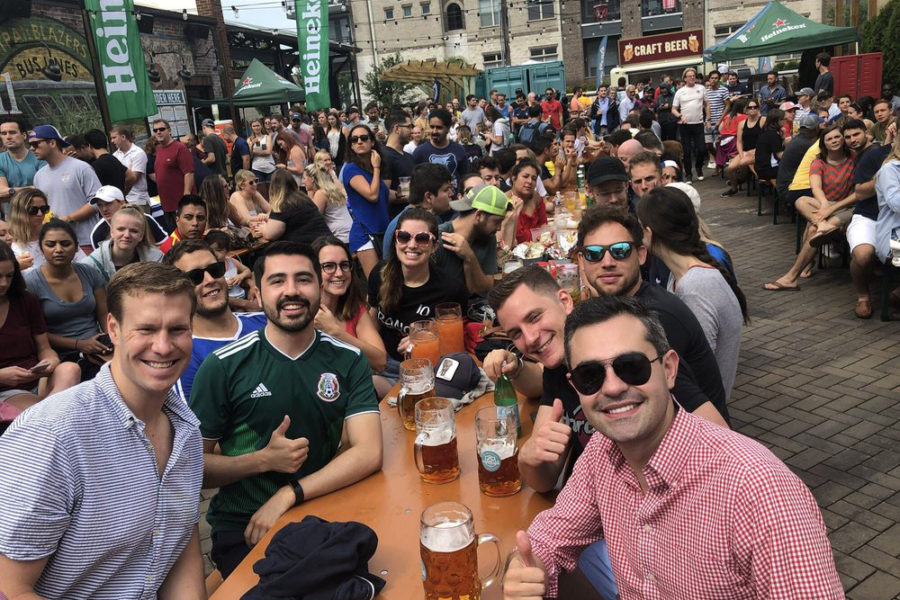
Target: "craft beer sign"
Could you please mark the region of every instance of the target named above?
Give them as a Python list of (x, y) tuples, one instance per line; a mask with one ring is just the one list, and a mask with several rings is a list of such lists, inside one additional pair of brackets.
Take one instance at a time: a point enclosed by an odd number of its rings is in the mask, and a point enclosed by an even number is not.
[(328, 109), (331, 105), (329, 91), (329, 45), (328, 0), (295, 0), (295, 9), (298, 33), (298, 52), (307, 109), (312, 110)]
[(85, 0), (85, 6), (89, 14), (91, 30), (88, 35), (93, 35), (100, 65), (100, 79), (102, 80), (112, 122), (145, 117), (157, 113), (157, 108), (148, 78), (132, 0)]
[(625, 66), (649, 62), (662, 61), (691, 57), (701, 58), (703, 50), (702, 42), (703, 36), (702, 30), (684, 31), (619, 41), (619, 58), (621, 66)]

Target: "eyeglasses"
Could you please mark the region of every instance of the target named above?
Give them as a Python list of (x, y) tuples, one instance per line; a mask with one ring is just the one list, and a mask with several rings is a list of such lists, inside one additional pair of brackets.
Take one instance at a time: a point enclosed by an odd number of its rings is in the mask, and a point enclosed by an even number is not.
[(757, 109), (760, 107), (757, 105), (749, 105), (748, 104), (747, 109)]
[(40, 144), (45, 142), (47, 140), (40, 139), (42, 140), (39, 140), (29, 141), (29, 145), (31, 148), (35, 148), (39, 146)]
[(168, 130), (168, 127), (161, 127), (159, 128), (153, 128), (153, 132), (156, 133), (163, 132)]
[(414, 239), (416, 244), (423, 245), (433, 243), (435, 238), (433, 234), (429, 232), (421, 232), (414, 234), (401, 230), (395, 230), (395, 237), (396, 241), (402, 244), (406, 244)]
[(246, 180), (243, 182), (249, 184), (253, 185), (257, 185), (258, 183), (258, 179), (252, 179), (248, 180)]
[(352, 145), (358, 142), (367, 142), (371, 140), (371, 137), (367, 134), (356, 136), (352, 136), (348, 139)]
[(30, 216), (35, 216), (39, 214), (47, 214), (50, 210), (49, 206), (31, 206), (26, 210)]
[(607, 246), (597, 245), (592, 245), (584, 247), (582, 251), (582, 255), (586, 261), (593, 263), (602, 261), (607, 249), (614, 260), (618, 261), (627, 259), (631, 255), (634, 244), (633, 242), (624, 241), (611, 244)]
[(204, 281), (206, 272), (214, 279), (218, 279), (224, 276), (226, 269), (225, 262), (218, 262), (212, 263), (203, 268), (199, 268), (184, 272), (187, 278), (191, 281), (193, 285), (200, 285)]
[(585, 396), (596, 394), (602, 387), (606, 378), (606, 365), (612, 366), (613, 371), (620, 380), (629, 385), (642, 385), (649, 381), (652, 369), (652, 363), (663, 358), (664, 353), (660, 353), (656, 358), (650, 359), (645, 355), (639, 352), (629, 352), (605, 361), (591, 361), (582, 363), (570, 371), (568, 375), (569, 380), (577, 392)]
[(335, 273), (338, 268), (343, 272), (349, 272), (351, 269), (351, 263), (348, 261), (342, 261), (340, 262), (325, 262), (320, 264), (321, 268), (324, 273), (331, 274)]

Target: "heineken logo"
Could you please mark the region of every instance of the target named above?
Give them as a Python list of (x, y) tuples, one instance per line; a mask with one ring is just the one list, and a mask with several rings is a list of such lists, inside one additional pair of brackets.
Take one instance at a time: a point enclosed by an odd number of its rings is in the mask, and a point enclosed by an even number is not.
[(309, 0), (301, 13), (298, 22), (298, 27), (306, 33), (300, 48), (304, 87), (307, 94), (320, 93), (320, 80), (319, 76), (322, 69), (321, 59), (323, 42), (321, 34), (322, 26), (322, 0)]
[(247, 77), (242, 81), (242, 85), (249, 85), (253, 80), (253, 78), (251, 77)]
[(783, 19), (778, 19), (773, 24), (774, 30), (760, 37), (760, 41), (765, 42), (784, 33), (800, 29), (806, 28), (806, 24), (802, 23), (798, 25), (790, 25)]
[(101, 61), (101, 70), (107, 93), (112, 94), (118, 92), (137, 92), (137, 84), (129, 53), (128, 34), (127, 8), (121, 0), (100, 0), (96, 18), (93, 23), (95, 27), (96, 43), (101, 56), (106, 59)]
[(783, 19), (779, 18), (773, 23), (773, 27), (775, 28), (780, 27), (786, 25), (786, 21)]

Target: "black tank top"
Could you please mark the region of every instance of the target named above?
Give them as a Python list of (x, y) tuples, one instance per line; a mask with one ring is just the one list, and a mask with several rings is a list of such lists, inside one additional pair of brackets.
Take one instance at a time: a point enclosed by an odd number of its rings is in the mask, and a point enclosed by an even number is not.
[(749, 123), (745, 121), (742, 140), (743, 151), (754, 150), (756, 147), (757, 141), (761, 131), (761, 119), (758, 119), (755, 126), (752, 127), (747, 124)]

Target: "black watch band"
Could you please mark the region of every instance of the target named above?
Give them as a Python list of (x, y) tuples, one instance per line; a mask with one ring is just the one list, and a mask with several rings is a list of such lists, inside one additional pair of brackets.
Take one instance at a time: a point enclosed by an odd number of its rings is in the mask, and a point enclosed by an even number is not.
[(295, 506), (300, 504), (304, 501), (305, 497), (304, 491), (299, 481), (293, 481), (293, 490), (295, 497)]

